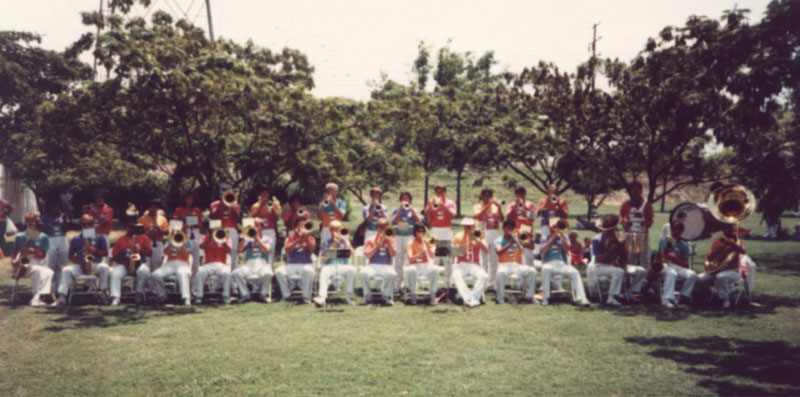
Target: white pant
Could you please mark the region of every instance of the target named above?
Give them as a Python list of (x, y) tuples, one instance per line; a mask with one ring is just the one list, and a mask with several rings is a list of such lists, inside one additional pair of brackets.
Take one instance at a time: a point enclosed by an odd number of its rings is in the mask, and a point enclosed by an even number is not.
[(610, 279), (610, 283), (607, 301), (609, 303), (615, 300), (614, 296), (621, 294), (623, 279), (625, 272), (623, 269), (609, 264), (597, 263), (591, 261), (587, 268), (587, 277), (591, 287), (596, 285), (599, 289), (599, 277), (605, 277)]
[(166, 263), (154, 271), (151, 276), (154, 291), (159, 298), (165, 297), (166, 293), (164, 289), (164, 278), (172, 275), (176, 275), (177, 283), (180, 290), (182, 300), (183, 299), (190, 299), (190, 287), (191, 265), (186, 262), (175, 260), (166, 262)]
[(382, 277), (382, 294), (387, 300), (392, 298), (394, 281), (397, 276), (397, 274), (393, 267), (389, 265), (369, 265), (361, 268), (361, 277), (364, 294), (364, 296), (368, 298), (371, 292), (370, 283), (371, 279), (377, 277)]
[(63, 268), (68, 264), (68, 247), (67, 238), (64, 236), (56, 236), (54, 237), (49, 237), (49, 249), (47, 253), (48, 265), (53, 271), (54, 275), (52, 279), (52, 285), (54, 289), (59, 287)]
[(396, 255), (394, 258), (394, 267), (397, 277), (395, 280), (395, 291), (399, 291), (403, 285), (404, 279), (404, 268), (407, 261), (407, 244), (413, 240), (415, 236), (398, 236), (396, 237), (397, 251)]
[(481, 265), (483, 269), (488, 275), (488, 283), (493, 286), (496, 282), (496, 278), (498, 261), (498, 257), (495, 248), (495, 241), (500, 235), (499, 230), (495, 229), (488, 229), (484, 231), (485, 235), (485, 241), (487, 242), (488, 250), (486, 253), (481, 251)]
[[(452, 277), (454, 283), (458, 291), (465, 303), (479, 302), (482, 297), (487, 284), (488, 276), (485, 270), (473, 263), (459, 263), (454, 266)], [(464, 280), (470, 277), (475, 278), (475, 283), (471, 291)]]
[(542, 274), (543, 278), (541, 283), (543, 291), (543, 299), (549, 299), (551, 291), (550, 284), (552, 275), (559, 275), (569, 277), (575, 292), (574, 300), (578, 302), (587, 302), (585, 291), (579, 271), (573, 267), (568, 265), (562, 260), (546, 262), (542, 267)]
[[(232, 242), (231, 261), (230, 271), (237, 269), (238, 259), (238, 245), (239, 239), (238, 232), (236, 228), (226, 228), (227, 231)], [(226, 297), (229, 295), (225, 295)]]
[(733, 269), (729, 270), (725, 270), (715, 274), (704, 273), (698, 276), (697, 284), (702, 289), (706, 291), (710, 288), (712, 283), (716, 289), (717, 295), (723, 302), (728, 301), (730, 296), (734, 289), (735, 283), (741, 281), (741, 272), (737, 269)]
[(440, 273), (440, 268), (429, 263), (423, 263), (419, 264), (409, 264), (404, 269), (404, 276), (407, 283), (412, 294), (416, 292), (417, 283), (420, 277), (424, 277), (430, 279), (430, 296), (435, 297), (438, 288), (438, 284)]
[[(72, 265), (66, 266), (62, 269), (62, 273), (57, 291), (59, 295), (65, 295), (68, 293), (70, 285), (76, 277), (83, 275), (83, 273), (80, 265), (74, 264)], [(99, 263), (93, 263), (93, 271), (99, 282), (99, 287), (101, 291), (108, 290), (109, 266), (104, 261)]]
[(302, 297), (304, 301), (310, 300), (312, 291), (312, 284), (314, 276), (314, 269), (312, 264), (287, 264), (276, 270), (275, 274), (284, 300), (288, 299), (291, 294), (291, 289), (289, 284), (290, 280), (299, 277), (301, 283)]
[(496, 288), (497, 294), (497, 300), (503, 302), (505, 295), (505, 282), (513, 275), (518, 275), (522, 280), (522, 286), (524, 293), (524, 298), (531, 299), (535, 293), (536, 281), (536, 270), (530, 266), (507, 262), (505, 263), (499, 263), (498, 267)]
[(161, 262), (163, 257), (164, 243), (158, 241), (154, 243), (152, 255), (151, 253), (149, 266), (152, 271), (156, 270), (161, 266)]
[(674, 302), (674, 296), (676, 280), (678, 279), (683, 280), (683, 285), (681, 289), (680, 294), (688, 298), (691, 298), (692, 291), (697, 280), (697, 274), (693, 271), (674, 264), (667, 264), (662, 272), (664, 279), (662, 295), (661, 300), (662, 304)]
[[(452, 252), (447, 257), (439, 258), (433, 258), (433, 263), (438, 265), (440, 259), (445, 269), (445, 287), (448, 288), (452, 285), (451, 281), (452, 265)], [(439, 240), (452, 242), (453, 238), (452, 230), (448, 227), (431, 227), (429, 234)]]
[(222, 294), (223, 299), (226, 299), (230, 297), (231, 276), (231, 265), (224, 264), (220, 262), (211, 262), (199, 267), (195, 282), (195, 294), (197, 299), (202, 299), (204, 292), (204, 286), (206, 279), (210, 276), (218, 276), (217, 280), (221, 279), (223, 291)]
[(320, 274), (318, 295), (323, 299), (327, 299), (329, 286), (334, 276), (343, 277), (346, 285), (346, 298), (349, 300), (353, 294), (356, 271), (355, 267), (351, 265), (337, 264), (332, 264), (330, 265), (323, 265)]
[[(111, 270), (110, 295), (113, 298), (121, 298), (121, 289), (122, 279), (129, 274), (127, 274), (126, 266), (119, 264), (115, 264)], [(149, 283), (150, 275), (150, 270), (149, 265), (142, 263), (136, 271), (136, 293), (143, 294), (145, 291), (145, 286), (148, 281)]]
[(274, 264), (274, 254), (276, 246), (277, 240), (276, 229), (262, 229), (262, 234), (269, 236), (271, 240), (270, 244), (268, 246), (269, 250), (268, 257), (268, 264)]
[(273, 271), (270, 265), (265, 259), (259, 258), (255, 258), (247, 261), (240, 267), (233, 271), (232, 278), (239, 290), (240, 296), (247, 298), (251, 295), (247, 286), (247, 279), (257, 278), (261, 283), (261, 294), (264, 298), (271, 296)]
[(41, 295), (47, 295), (51, 292), (53, 272), (49, 267), (41, 264), (37, 264), (32, 262), (29, 266), (28, 274), (31, 280), (33, 295), (33, 300), (35, 300)]
[(626, 272), (627, 272), (626, 277), (631, 281), (630, 287), (630, 291), (636, 293), (640, 293), (643, 286), (646, 280), (647, 272), (644, 268), (640, 266), (628, 265)]

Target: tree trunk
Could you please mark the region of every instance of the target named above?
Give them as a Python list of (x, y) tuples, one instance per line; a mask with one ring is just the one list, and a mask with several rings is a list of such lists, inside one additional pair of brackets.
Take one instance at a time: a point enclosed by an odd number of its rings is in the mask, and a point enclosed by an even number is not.
[(424, 189), (424, 194), (423, 209), (426, 204), (427, 204), (428, 200), (428, 196), (429, 176), (426, 170), (426, 172), (425, 172)]
[(587, 220), (591, 220), (591, 217), (593, 208), (593, 204), (595, 196), (594, 195), (590, 196), (588, 194), (585, 198), (587, 203)]
[(457, 172), (457, 201), (456, 199), (457, 214), (456, 216), (460, 218), (462, 216), (461, 213), (461, 184), (463, 169), (462, 169), (458, 171)]
[(660, 211), (663, 213), (665, 210), (665, 203), (667, 187), (667, 183), (668, 181), (666, 177), (665, 177), (663, 181), (663, 190), (664, 194), (662, 195), (661, 202), (661, 207)]

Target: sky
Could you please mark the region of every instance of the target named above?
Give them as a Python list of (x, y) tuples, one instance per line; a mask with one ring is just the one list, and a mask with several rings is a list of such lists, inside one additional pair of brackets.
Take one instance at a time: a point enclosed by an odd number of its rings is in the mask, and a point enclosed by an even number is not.
[[(690, 15), (703, 15), (717, 20), (727, 8), (750, 9), (750, 23), (759, 22), (767, 6), (768, 0), (575, 0), (547, 1), (526, 0), (393, 0), (210, 0), (214, 35), (242, 43), (250, 38), (258, 45), (278, 51), (285, 47), (295, 48), (306, 54), (315, 68), (313, 93), (320, 97), (339, 96), (362, 100), (368, 99), (371, 89), (369, 82), (379, 80), (382, 74), (400, 83), (412, 81), (411, 65), (417, 54), (419, 41), (425, 41), (434, 51), (445, 45), (458, 52), (471, 52), (479, 56), (488, 51), (495, 51), (496, 71), (508, 70), (517, 72), (542, 60), (552, 62), (569, 72), (588, 59), (593, 25), (599, 22), (597, 49), (600, 56), (629, 61), (643, 48), (648, 37), (655, 37), (664, 26), (683, 26)], [(0, 30), (32, 31), (42, 35), (42, 47), (61, 51), (90, 29), (81, 24), (80, 12), (98, 9), (101, 0), (0, 0)], [(152, 0), (151, 8), (136, 7), (131, 15), (148, 16), (160, 8), (176, 17), (186, 17), (207, 31), (208, 24), (204, 0)]]

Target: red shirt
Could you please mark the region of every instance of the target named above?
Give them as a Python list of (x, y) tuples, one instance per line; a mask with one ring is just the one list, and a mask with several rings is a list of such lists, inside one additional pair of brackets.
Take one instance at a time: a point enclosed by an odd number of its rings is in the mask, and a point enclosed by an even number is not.
[(577, 242), (570, 245), (570, 255), (571, 261), (573, 265), (580, 265), (583, 261), (583, 245)]
[[(114, 211), (108, 204), (104, 204), (99, 210), (96, 205), (92, 205), (85, 213), (93, 216), (95, 220), (95, 233), (100, 234), (108, 235), (111, 231)], [(102, 217), (102, 223), (100, 218)]]
[[(456, 263), (469, 263), (478, 264), (480, 256), (480, 242), (473, 240), (470, 244), (470, 249), (463, 251), (461, 256), (457, 257)], [(454, 241), (454, 246), (462, 246), (462, 242), (465, 237), (464, 232), (460, 232), (455, 238)]]
[(200, 246), (205, 248), (203, 248), (205, 256), (204, 264), (215, 262), (226, 264), (228, 255), (232, 252), (232, 245), (230, 237), (225, 244), (220, 244), (215, 241), (211, 235), (204, 235), (200, 242)]
[(167, 262), (176, 260), (184, 262), (190, 263), (191, 251), (184, 246), (177, 249), (171, 244), (168, 244), (164, 250), (164, 254), (167, 258)]
[(132, 246), (132, 243), (138, 245), (140, 254), (142, 256), (148, 256), (152, 255), (152, 241), (145, 235), (138, 235), (133, 238), (127, 234), (117, 239), (112, 250), (112, 257), (116, 257), (130, 250)]
[(258, 217), (263, 219), (262, 230), (270, 229), (275, 230), (277, 229), (277, 225), (279, 218), (273, 210), (273, 206), (268, 206), (265, 204), (259, 208), (259, 202), (257, 202), (251, 206), (251, 215), (254, 217)]
[(185, 217), (192, 215), (198, 217), (198, 223), (202, 219), (203, 215), (201, 210), (197, 207), (193, 207), (190, 209), (186, 207), (179, 207), (174, 210), (173, 219), (178, 220), (185, 221)]
[[(649, 227), (648, 225), (652, 225), (654, 218), (654, 211), (651, 203), (648, 201), (645, 205), (643, 210), (644, 216), (644, 232), (646, 232)], [(631, 222), (631, 212), (632, 208), (630, 200), (626, 200), (621, 206), (619, 214), (621, 218), (628, 222)], [(637, 208), (640, 208), (642, 204), (640, 203)]]
[[(292, 230), (294, 229), (296, 220), (298, 219), (297, 210), (291, 209), (291, 208), (283, 213), (283, 220), (285, 225), (287, 229)], [(307, 220), (310, 219), (310, 213), (306, 210), (303, 218)]]
[(212, 203), (210, 207), (210, 215), (211, 219), (217, 219), (221, 220), (221, 226), (224, 228), (238, 228), (238, 220), (240, 213), (240, 207), (237, 203), (230, 207), (224, 204), (220, 199)]
[(523, 225), (532, 227), (533, 223), (533, 219), (528, 218), (528, 212), (530, 212), (531, 218), (535, 218), (536, 206), (533, 202), (525, 200), (522, 206), (518, 206), (516, 201), (507, 205), (509, 218), (510, 219), (514, 220), (516, 229), (520, 229)]
[(425, 211), (426, 215), (430, 210), (430, 217), (428, 220), (430, 227), (443, 227), (447, 228), (452, 226), (452, 220), (451, 211), (455, 214), (455, 204), (452, 200), (448, 199), (445, 200), (444, 205), (439, 205), (438, 209), (433, 210), (433, 205), (434, 199), (431, 199), (426, 205)]

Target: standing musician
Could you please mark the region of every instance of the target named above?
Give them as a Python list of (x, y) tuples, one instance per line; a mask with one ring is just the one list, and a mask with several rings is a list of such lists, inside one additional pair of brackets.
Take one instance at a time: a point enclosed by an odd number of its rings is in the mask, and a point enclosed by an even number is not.
[(494, 243), (500, 235), (500, 226), (504, 220), (503, 207), (493, 198), (493, 190), (487, 188), (482, 190), (480, 197), (482, 202), (473, 207), (474, 219), (478, 221), (478, 228), (484, 232), (485, 238), (485, 242), (489, 243), (488, 251), (481, 251), (481, 261), (484, 272), (488, 272), (490, 285), (496, 281), (497, 265), (497, 255), (494, 249)]
[(247, 279), (251, 277), (257, 278), (261, 283), (261, 295), (258, 299), (262, 302), (267, 303), (271, 301), (272, 278), (273, 276), (271, 254), (272, 250), (275, 245), (273, 237), (266, 233), (264, 227), (265, 220), (257, 217), (254, 220), (254, 226), (256, 230), (256, 238), (251, 240), (244, 238), (240, 238), (238, 250), (245, 254), (245, 263), (232, 272), (232, 277), (240, 292), (240, 298), (239, 303), (244, 303), (250, 300), (251, 296), (247, 284)]
[(302, 209), (301, 206), (301, 201), (298, 195), (295, 194), (289, 197), (289, 209), (285, 210), (282, 215), (283, 220), (287, 230), (287, 234), (292, 232), (296, 223), (297, 219), (308, 220), (312, 219), (309, 212)]
[(546, 307), (549, 303), (550, 292), (550, 282), (553, 274), (569, 277), (574, 288), (575, 292), (574, 300), (581, 306), (589, 306), (580, 274), (577, 270), (567, 262), (567, 253), (571, 252), (571, 246), (569, 241), (563, 234), (566, 229), (566, 223), (559, 218), (550, 218), (549, 223), (550, 232), (547, 239), (543, 244), (541, 249), (543, 266), (542, 267), (542, 286), (543, 292), (542, 305)]
[[(329, 225), (332, 235), (331, 239), (322, 244), (321, 254), (323, 266), (320, 272), (319, 279), (319, 284), (318, 297), (314, 298), (314, 303), (319, 307), (325, 307), (329, 286), (332, 278), (338, 275), (345, 279), (346, 289), (346, 295), (345, 300), (347, 305), (352, 305), (353, 302), (351, 297), (354, 291), (354, 285), (356, 272), (356, 268), (350, 264), (350, 260), (349, 256), (352, 255), (352, 247), (349, 239), (341, 235), (342, 223), (337, 220), (333, 220)], [(330, 256), (330, 250), (348, 250), (350, 254), (346, 258), (335, 256)]]
[(687, 242), (679, 239), (684, 230), (684, 226), (682, 222), (676, 220), (671, 225), (672, 239), (661, 238), (659, 242), (659, 254), (663, 261), (663, 268), (662, 272), (664, 279), (663, 291), (661, 298), (662, 305), (669, 308), (675, 307), (675, 286), (677, 278), (683, 280), (683, 285), (680, 292), (681, 297), (681, 301), (691, 302), (692, 291), (697, 280), (697, 274), (690, 267), (689, 261), (691, 250)]
[(66, 212), (62, 210), (60, 201), (52, 200), (49, 204), (47, 212), (43, 215), (39, 226), (39, 230), (47, 235), (49, 240), (49, 248), (47, 256), (48, 260), (48, 266), (52, 269), (54, 273), (52, 286), (54, 290), (58, 288), (62, 270), (67, 265), (69, 248), (67, 242), (66, 231), (69, 221), (69, 216)]
[(316, 240), (309, 233), (309, 229), (306, 228), (306, 222), (312, 222), (298, 217), (295, 222), (294, 229), (287, 238), (284, 246), (287, 256), (287, 260), (285, 265), (277, 269), (275, 273), (284, 300), (288, 299), (291, 293), (289, 283), (289, 279), (298, 275), (301, 277), (301, 286), (303, 303), (310, 303), (314, 273), (312, 254), (316, 247)]
[(14, 206), (7, 201), (0, 198), (0, 259), (4, 258), (4, 250), (6, 247), (6, 235), (10, 236), (17, 231), (16, 227), (9, 217), (9, 216), (14, 209)]
[(734, 233), (733, 227), (729, 226), (723, 229), (723, 234), (713, 241), (707, 255), (705, 263), (706, 271), (698, 277), (698, 286), (704, 291), (709, 292), (711, 284), (716, 288), (717, 296), (721, 300), (723, 308), (730, 308), (730, 297), (734, 284), (741, 281), (743, 274), (746, 278), (748, 271), (746, 253), (742, 242)]
[(541, 216), (541, 229), (542, 239), (547, 240), (550, 232), (549, 221), (550, 218), (555, 217), (566, 219), (569, 214), (569, 209), (566, 200), (558, 197), (558, 188), (555, 184), (548, 187), (547, 195), (540, 200), (537, 207), (538, 211), (537, 215)]
[(259, 200), (251, 206), (250, 211), (252, 217), (260, 218), (262, 220), (260, 228), (261, 234), (268, 236), (270, 239), (270, 244), (268, 254), (268, 263), (273, 264), (274, 254), (277, 238), (277, 225), (281, 215), (281, 205), (277, 198), (273, 197), (269, 187), (265, 185), (260, 188), (259, 195)]
[[(232, 187), (228, 185), (224, 185), (220, 187), (221, 193), (220, 199), (211, 203), (210, 208), (210, 220), (221, 220), (221, 226), (227, 230), (230, 240), (238, 242), (238, 226), (241, 215), (240, 205), (236, 202), (238, 197)], [(232, 245), (231, 260), (231, 269), (236, 269), (237, 265), (238, 249), (238, 245)]]
[[(192, 274), (191, 264), (192, 260), (193, 243), (186, 233), (185, 228), (185, 224), (174, 224), (180, 221), (173, 221), (169, 236), (169, 240), (163, 250), (164, 265), (153, 271), (151, 276), (154, 291), (158, 298), (159, 303), (163, 304), (167, 298), (164, 288), (164, 279), (169, 276), (175, 275), (184, 305), (188, 306), (191, 305), (190, 286), (190, 278)], [(179, 236), (183, 236), (181, 242)]]
[[(465, 218), (461, 223), (464, 228), (464, 230), (455, 236), (454, 245), (462, 247), (462, 254), (456, 258), (456, 264), (453, 270), (453, 281), (466, 306), (471, 307), (479, 306), (488, 280), (488, 276), (486, 272), (479, 264), (480, 259), (486, 260), (489, 248), (484, 237), (486, 232), (475, 229), (475, 221), (471, 218)], [(475, 283), (471, 291), (465, 281), (465, 277), (475, 277)]]
[(346, 211), (346, 203), (342, 200), (337, 198), (339, 189), (337, 184), (333, 183), (328, 183), (325, 188), (326, 192), (322, 202), (319, 204), (318, 213), (318, 217), (321, 221), (320, 242), (323, 243), (331, 238), (331, 233), (329, 227), (331, 221), (336, 220), (342, 221)]
[[(70, 285), (77, 276), (84, 275), (84, 268), (81, 264), (85, 264), (87, 256), (91, 256), (92, 273), (97, 277), (104, 304), (108, 304), (107, 300), (109, 284), (109, 267), (106, 262), (109, 252), (109, 242), (105, 237), (94, 233), (94, 219), (89, 215), (83, 215), (80, 219), (80, 226), (83, 232), (70, 240), (68, 255), (69, 260), (73, 265), (63, 267), (58, 289), (58, 299), (54, 305), (65, 305)], [(85, 237), (93, 233), (95, 237)]]
[(88, 214), (92, 216), (95, 222), (95, 232), (100, 235), (104, 235), (109, 242), (110, 240), (109, 236), (112, 228), (112, 226), (114, 211), (112, 207), (105, 203), (104, 198), (104, 193), (102, 189), (99, 189), (94, 191), (94, 204), (84, 206), (84, 214)]
[(416, 295), (415, 293), (419, 275), (426, 275), (430, 281), (430, 297), (429, 301), (430, 305), (436, 305), (436, 295), (440, 273), (440, 268), (433, 264), (434, 252), (435, 244), (424, 241), (425, 227), (421, 224), (415, 224), (413, 227), (414, 238), (406, 247), (408, 262), (403, 271), (405, 279), (411, 292), (411, 304), (416, 304)]
[(183, 207), (177, 207), (173, 214), (173, 220), (177, 220), (183, 223), (189, 241), (191, 241), (192, 253), (192, 274), (196, 274), (197, 270), (200, 265), (199, 260), (199, 251), (200, 253), (199, 243), (202, 236), (205, 232), (202, 220), (204, 216), (201, 209), (195, 205), (196, 194), (192, 191), (188, 191), (184, 196), (185, 204)]
[(370, 205), (364, 207), (362, 211), (364, 219), (366, 225), (365, 240), (372, 238), (377, 234), (377, 220), (381, 218), (388, 218), (388, 207), (382, 204), (382, 193), (381, 189), (377, 187), (372, 187), (369, 192), (371, 199)]
[(221, 278), (223, 292), (222, 293), (223, 304), (230, 304), (231, 270), (231, 265), (233, 260), (234, 252), (232, 240), (230, 234), (224, 242), (218, 242), (213, 233), (219, 229), (231, 230), (223, 225), (219, 220), (211, 220), (209, 224), (210, 233), (203, 236), (200, 243), (200, 247), (204, 252), (204, 264), (200, 267), (196, 276), (194, 289), (195, 297), (194, 304), (201, 304), (204, 293), (204, 287), (206, 279), (210, 276), (215, 276)]
[(407, 261), (407, 246), (415, 238), (414, 231), (414, 225), (422, 223), (422, 218), (417, 209), (412, 207), (412, 196), (410, 192), (402, 192), (399, 197), (401, 206), (392, 212), (391, 224), (395, 227), (396, 234), (397, 254), (394, 259), (394, 267), (398, 276), (395, 283), (395, 292), (397, 292), (403, 287), (404, 281), (404, 267)]
[(600, 284), (596, 281), (599, 276), (611, 278), (606, 304), (614, 306), (622, 305), (615, 297), (621, 293), (622, 285), (625, 274), (624, 268), (628, 257), (626, 249), (617, 232), (617, 227), (620, 221), (620, 216), (613, 214), (600, 216), (596, 221), (596, 227), (602, 231), (592, 239), (592, 245), (591, 249), (592, 259), (587, 269), (587, 277), (591, 286)]
[[(453, 237), (451, 228), (452, 222), (456, 215), (456, 210), (455, 203), (446, 197), (447, 191), (446, 186), (441, 183), (437, 183), (434, 187), (435, 196), (429, 200), (424, 209), (424, 215), (430, 227), (429, 234), (438, 241), (452, 241)], [(445, 285), (448, 289), (451, 284), (452, 256), (449, 255), (441, 259), (445, 267)]]
[(632, 182), (628, 188), (630, 199), (624, 202), (621, 207), (619, 214), (622, 219), (622, 224), (626, 237), (626, 243), (629, 254), (628, 264), (640, 266), (645, 269), (649, 269), (651, 251), (650, 253), (648, 232), (653, 223), (654, 215), (652, 204), (642, 197), (642, 184), (638, 182)]
[(497, 295), (497, 303), (502, 305), (505, 301), (505, 281), (515, 273), (523, 280), (524, 302), (532, 303), (536, 285), (536, 269), (522, 263), (522, 244), (519, 239), (515, 223), (513, 219), (508, 219), (503, 222), (503, 231), (504, 235), (495, 241), (495, 250), (498, 256), (498, 268), (496, 285)]
[(377, 222), (377, 235), (365, 241), (364, 251), (368, 265), (363, 267), (361, 271), (361, 276), (365, 298), (361, 303), (363, 305), (370, 303), (370, 279), (377, 276), (383, 277), (383, 283), (382, 288), (384, 303), (390, 306), (394, 305), (393, 299), (394, 281), (397, 275), (392, 265), (392, 259), (395, 257), (397, 250), (396, 242), (394, 238), (387, 237), (386, 232), (389, 227), (388, 219), (384, 218), (380, 218)]
[[(129, 221), (126, 225), (126, 234), (117, 239), (112, 250), (112, 258), (115, 263), (111, 270), (111, 275), (110, 296), (112, 300), (111, 306), (116, 306), (120, 304), (122, 279), (128, 274), (128, 266), (134, 261), (134, 270), (136, 278), (136, 303), (144, 303), (144, 288), (150, 277), (150, 269), (144, 262), (144, 258), (152, 256), (152, 243), (148, 237), (143, 233), (143, 226)], [(138, 256), (140, 260), (136, 262), (134, 256)]]
[(149, 259), (148, 265), (151, 271), (157, 269), (161, 264), (164, 247), (164, 241), (169, 229), (169, 223), (163, 211), (159, 207), (158, 201), (151, 199), (147, 211), (138, 219), (137, 223), (142, 224), (144, 229), (145, 234), (150, 240), (152, 244), (152, 253)]
[(27, 272), (31, 279), (33, 292), (33, 296), (30, 302), (30, 306), (43, 306), (44, 302), (41, 300), (41, 296), (51, 294), (53, 272), (44, 262), (49, 246), (49, 240), (47, 236), (36, 229), (41, 215), (37, 213), (26, 213), (24, 217), (26, 227), (26, 231), (18, 233), (15, 238), (11, 262), (13, 274), (17, 274), (18, 267), (25, 266), (24, 262), (29, 261)]

